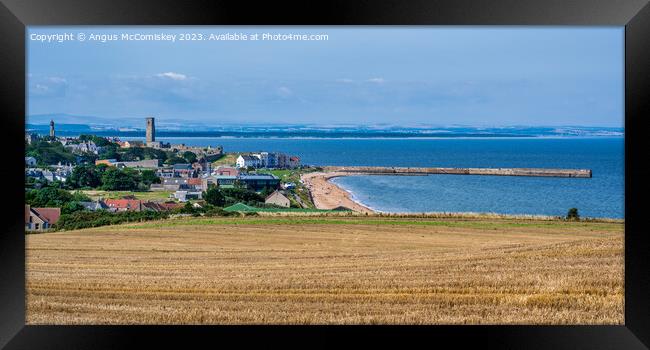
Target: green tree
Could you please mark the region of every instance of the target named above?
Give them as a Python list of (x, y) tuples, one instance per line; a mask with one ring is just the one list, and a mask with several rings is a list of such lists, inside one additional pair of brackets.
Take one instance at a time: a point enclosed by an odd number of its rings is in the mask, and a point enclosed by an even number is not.
[(61, 208), (61, 214), (70, 214), (78, 211), (82, 211), (85, 209), (80, 203), (75, 201), (71, 201), (64, 204)]
[(49, 142), (42, 140), (33, 143), (26, 148), (26, 155), (34, 157), (40, 165), (49, 165), (56, 164), (60, 162), (64, 164), (70, 163), (72, 164), (76, 163), (76, 157), (69, 151), (58, 141)]
[(65, 190), (57, 188), (51, 187), (44, 187), (44, 188), (32, 190), (28, 191), (25, 196), (25, 202), (30, 205), (34, 207), (61, 207), (68, 202), (72, 201), (73, 197), (71, 193)]
[(264, 201), (264, 197), (257, 193), (253, 191), (247, 189), (241, 188), (225, 188), (220, 190), (226, 198), (226, 202), (230, 203), (243, 202), (247, 203), (256, 204)]
[(190, 151), (185, 151), (182, 155), (182, 156), (188, 163), (192, 163), (196, 162), (197, 158), (196, 154)]
[(95, 188), (101, 185), (101, 176), (96, 169), (95, 165), (89, 164), (79, 165), (74, 168), (70, 176), (67, 178), (66, 183), (72, 188), (77, 188), (88, 187)]
[(103, 137), (98, 136), (94, 135), (83, 134), (78, 137), (82, 141), (90, 141), (94, 142), (97, 146), (103, 147), (108, 146), (114, 143)]
[(104, 146), (104, 147), (99, 155), (99, 159), (115, 159), (119, 161), (121, 160), (121, 154), (116, 150), (118, 149), (117, 144), (110, 144), (106, 146)]
[(123, 169), (118, 169), (114, 167), (111, 167), (106, 169), (101, 178), (102, 186), (100, 187), (104, 190), (111, 190), (116, 191), (123, 190), (137, 190), (139, 182), (141, 182), (140, 176), (136, 172), (131, 169), (127, 168)]
[(225, 203), (225, 197), (221, 190), (217, 187), (211, 187), (204, 193), (203, 197), (206, 201), (208, 203), (217, 207), (222, 207)]
[(570, 208), (567, 213), (566, 219), (569, 220), (579, 220), (580, 218), (577, 208)]
[(143, 155), (144, 159), (158, 159), (160, 163), (161, 162), (165, 162), (167, 159), (167, 152), (164, 151), (159, 149), (152, 148), (146, 147), (148, 148), (141, 148), (143, 151)]
[(142, 170), (141, 173), (142, 182), (148, 186), (154, 183), (159, 184), (157, 183), (161, 183), (161, 179), (156, 175), (155, 171), (151, 170)]
[(127, 148), (120, 156), (121, 161), (136, 161), (144, 159), (144, 149), (139, 147), (129, 147), (131, 148)]
[(95, 164), (94, 163), (96, 159), (97, 161), (98, 157), (99, 156), (91, 152), (84, 152), (80, 155), (77, 155), (78, 164), (79, 163)]
[(172, 156), (165, 161), (165, 164), (171, 165), (176, 164), (186, 163), (187, 162), (184, 158), (176, 156)]

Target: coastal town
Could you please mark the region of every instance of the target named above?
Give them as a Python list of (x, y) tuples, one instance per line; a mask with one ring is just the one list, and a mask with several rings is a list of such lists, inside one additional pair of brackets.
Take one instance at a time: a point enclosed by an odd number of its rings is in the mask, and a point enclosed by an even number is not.
[(25, 226), (26, 232), (92, 227), (138, 220), (153, 220), (179, 216), (218, 216), (267, 212), (358, 213), (366, 216), (376, 211), (353, 199), (350, 193), (329, 180), (336, 177), (361, 175), (422, 176), (436, 174), (592, 178), (591, 169), (508, 168), (375, 167), (365, 166), (311, 166), (302, 164), (298, 156), (272, 151), (246, 152), (225, 152), (222, 146), (191, 146), (183, 144), (173, 144), (156, 140), (155, 118), (147, 117), (145, 141), (82, 134), (76, 137), (56, 137), (55, 122), (50, 122), (49, 135), (43, 136), (26, 132), (25, 178), (26, 182)]
[(26, 152), (25, 161), (26, 191), (25, 220), (25, 231), (43, 231), (65, 227), (60, 221), (70, 222), (75, 217), (83, 218), (83, 212), (102, 212), (104, 216), (117, 215), (123, 212), (148, 212), (165, 214), (145, 216), (141, 218), (157, 218), (172, 215), (223, 215), (228, 212), (283, 211), (311, 211), (326, 210), (349, 211), (360, 207), (351, 201), (345, 201), (352, 209), (340, 205), (316, 206), (310, 192), (311, 184), (300, 180), (302, 175), (319, 169), (301, 165), (299, 157), (278, 152), (228, 153), (221, 147), (201, 147), (167, 143), (156, 140), (155, 118), (149, 117), (146, 121), (146, 141), (87, 135), (75, 137), (61, 137), (56, 135), (55, 122), (51, 120), (49, 135), (44, 136), (26, 132), (25, 137)]

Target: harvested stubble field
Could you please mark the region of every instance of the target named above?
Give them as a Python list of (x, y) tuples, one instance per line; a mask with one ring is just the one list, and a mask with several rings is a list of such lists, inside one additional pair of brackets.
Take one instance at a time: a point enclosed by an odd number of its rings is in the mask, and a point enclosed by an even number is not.
[(105, 227), (57, 233), (27, 235), (27, 324), (452, 324), (622, 324), (624, 303), (623, 256), (623, 222), (573, 222), (488, 218), (424, 219), (365, 217), (254, 217), (247, 218), (183, 219)]

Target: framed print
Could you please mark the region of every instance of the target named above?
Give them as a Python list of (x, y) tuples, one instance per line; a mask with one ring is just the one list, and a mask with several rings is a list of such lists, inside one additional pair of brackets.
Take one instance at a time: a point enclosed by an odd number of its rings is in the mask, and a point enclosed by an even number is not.
[[(181, 347), (187, 339), (289, 342), (297, 335), (336, 347), (338, 336), (358, 336), (386, 344), (407, 339), (446, 341), (461, 347), (534, 348), (648, 348), (650, 313), (643, 199), (647, 189), (643, 119), (647, 109), (649, 8), (647, 1), (497, 2), (346, 2), (265, 4), (141, 2), (3, 1), (1, 13), (4, 117), (7, 164), (23, 160), (23, 174), (16, 165), (7, 166), (7, 233), (3, 235), (0, 344), (9, 348), (87, 348), (143, 346), (155, 339)], [(19, 157), (15, 144), (25, 145)]]

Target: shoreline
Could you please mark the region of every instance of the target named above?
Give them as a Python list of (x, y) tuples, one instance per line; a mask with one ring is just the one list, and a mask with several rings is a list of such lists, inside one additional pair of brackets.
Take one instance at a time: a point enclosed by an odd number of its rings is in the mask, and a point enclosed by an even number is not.
[(348, 208), (356, 212), (363, 213), (376, 213), (376, 211), (354, 200), (349, 192), (328, 180), (337, 177), (350, 175), (342, 172), (315, 172), (301, 175), (301, 179), (309, 191), (314, 204), (317, 209), (333, 209), (340, 206)]
[[(315, 172), (303, 174), (301, 179), (309, 191), (315, 206), (318, 209), (333, 209), (339, 206), (343, 206), (351, 209), (356, 212), (364, 214), (381, 214), (389, 216), (419, 216), (423, 215), (459, 217), (485, 217), (516, 218), (520, 219), (525, 218), (533, 219), (550, 220), (561, 219), (563, 216), (558, 216), (538, 214), (511, 214), (471, 212), (384, 212), (373, 209), (355, 200), (350, 192), (329, 180), (334, 178), (347, 176), (364, 175), (374, 175), (369, 173), (358, 173), (352, 174), (348, 172), (338, 171), (330, 172)], [(624, 218), (594, 217), (584, 217), (583, 220), (626, 222)], [(421, 175), (397, 174), (391, 176), (423, 176)]]

